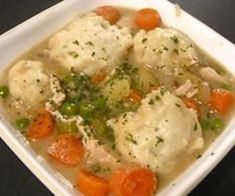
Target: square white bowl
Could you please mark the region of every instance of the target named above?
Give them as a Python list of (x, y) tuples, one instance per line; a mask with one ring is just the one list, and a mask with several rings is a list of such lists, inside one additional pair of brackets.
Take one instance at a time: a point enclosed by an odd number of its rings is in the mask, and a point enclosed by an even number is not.
[[(166, 25), (171, 26), (180, 30), (186, 34), (204, 51), (210, 56), (223, 65), (235, 76), (234, 60), (235, 48), (233, 44), (199, 21), (183, 11), (178, 18), (175, 13), (175, 6), (166, 0), (137, 0), (133, 1), (121, 0), (101, 0), (97, 1), (91, 0), (66, 0), (52, 7), (37, 15), (0, 36), (0, 71), (4, 70), (9, 63), (52, 34), (64, 26), (77, 15), (91, 10), (100, 5), (112, 5), (129, 7), (138, 9), (145, 7), (151, 7), (157, 9)], [(14, 127), (7, 121), (4, 111), (0, 107), (0, 136), (11, 149), (21, 160), (40, 180), (50, 191), (56, 195), (78, 195), (77, 191), (73, 189), (72, 185), (57, 172), (53, 170), (47, 162), (35, 153), (33, 151), (24, 137), (18, 133)], [(176, 179), (157, 195), (159, 196), (170, 195), (184, 195), (188, 193), (210, 172), (235, 144), (235, 117), (234, 115), (224, 131), (206, 151), (201, 158), (197, 160)]]

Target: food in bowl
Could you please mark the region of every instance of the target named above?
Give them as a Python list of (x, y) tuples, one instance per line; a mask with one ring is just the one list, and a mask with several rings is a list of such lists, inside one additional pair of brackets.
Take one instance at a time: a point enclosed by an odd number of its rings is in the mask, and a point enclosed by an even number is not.
[(222, 132), (224, 127), (234, 112), (234, 79), (231, 74), (201, 51), (191, 39), (178, 30), (165, 26), (164, 21), (156, 10), (146, 8), (138, 11), (124, 8), (104, 6), (76, 18), (67, 26), (53, 35), (12, 64), (2, 77), (0, 91), (1, 103), (13, 125), (26, 137), (34, 150), (49, 162), (85, 195), (151, 195), (158, 192), (200, 156), (210, 143)]

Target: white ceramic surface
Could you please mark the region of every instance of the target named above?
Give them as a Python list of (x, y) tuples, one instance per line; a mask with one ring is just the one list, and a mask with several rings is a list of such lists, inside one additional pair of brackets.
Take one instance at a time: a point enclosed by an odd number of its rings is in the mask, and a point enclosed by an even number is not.
[[(180, 16), (176, 18), (174, 5), (165, 0), (86, 0), (66, 0), (52, 7), (21, 24), (4, 34), (0, 36), (0, 72), (16, 58), (24, 53), (32, 47), (61, 28), (76, 15), (91, 10), (100, 5), (113, 5), (130, 7), (134, 8), (153, 7), (159, 11), (165, 24), (172, 26), (184, 32), (194, 40), (201, 49), (205, 51), (228, 69), (235, 75), (235, 69), (234, 65), (235, 59), (235, 46), (230, 42), (196, 19), (182, 11)], [(0, 136), (12, 150), (22, 161), (40, 180), (52, 192), (56, 195), (77, 195), (78, 193), (72, 187), (72, 185), (57, 172), (52, 169), (46, 162), (32, 151), (27, 142), (7, 121), (4, 116), (4, 112), (0, 107)], [(233, 118), (224, 131), (202, 156), (171, 184), (158, 194), (159, 196), (174, 195), (172, 196), (184, 195), (191, 191), (218, 163), (228, 152), (235, 144), (235, 116)], [(214, 153), (213, 157), (210, 153)]]

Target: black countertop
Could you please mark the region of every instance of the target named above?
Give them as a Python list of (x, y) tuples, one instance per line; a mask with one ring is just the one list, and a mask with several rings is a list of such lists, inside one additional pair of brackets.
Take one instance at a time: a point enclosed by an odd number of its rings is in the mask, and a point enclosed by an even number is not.
[[(52, 195), (47, 189), (21, 162), (0, 139), (0, 196), (26, 196), (30, 195), (39, 196), (46, 196)], [(235, 43), (235, 0), (171, 0), (172, 2), (176, 2), (180, 4), (182, 8), (221, 34), (229, 40)], [(204, 195), (213, 196), (230, 196), (235, 195), (235, 147), (229, 153), (215, 169), (190, 193), (190, 196)], [(1, 34), (34, 15), (60, 1), (58, 0), (0, 0), (0, 34)]]

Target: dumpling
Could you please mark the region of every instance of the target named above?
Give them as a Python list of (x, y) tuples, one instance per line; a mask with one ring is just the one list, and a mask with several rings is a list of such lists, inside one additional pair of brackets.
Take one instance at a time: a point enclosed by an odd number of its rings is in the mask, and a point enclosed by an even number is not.
[(148, 94), (146, 98), (142, 100), (141, 105), (136, 113), (132, 112), (125, 113), (116, 119), (112, 119), (107, 122), (114, 130), (115, 136), (116, 148), (122, 155), (125, 160), (139, 164), (143, 166), (148, 167), (160, 174), (171, 172), (177, 162), (177, 157), (183, 153), (191, 153), (195, 152), (203, 147), (204, 143), (202, 136), (201, 126), (198, 121), (196, 112), (191, 109), (188, 109), (181, 100), (169, 92), (162, 89), (160, 90), (155, 90)]
[(119, 27), (115, 25), (111, 25), (105, 20), (102, 17), (98, 16), (94, 13), (89, 13), (84, 16), (77, 18), (68, 26), (64, 29), (55, 34), (49, 41), (49, 54), (50, 58), (58, 62), (63, 66), (68, 69), (74, 68), (77, 71), (83, 72), (90, 75), (96, 72), (101, 69), (107, 68), (108, 69), (120, 64), (123, 60), (133, 43), (131, 35), (128, 29)]
[(194, 44), (187, 36), (173, 28), (157, 28), (148, 32), (141, 30), (135, 35), (134, 40), (134, 45), (131, 57), (132, 61), (136, 64), (144, 66), (147, 65), (157, 68), (161, 68), (171, 70), (178, 66), (185, 67), (190, 66), (196, 63), (198, 59)]
[(21, 99), (25, 105), (34, 107), (43, 102), (47, 97), (50, 93), (50, 90), (49, 77), (43, 70), (43, 66), (44, 66), (42, 62), (38, 61), (21, 60), (15, 64), (10, 70), (9, 73), (8, 78), (10, 93), (15, 99)]

